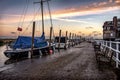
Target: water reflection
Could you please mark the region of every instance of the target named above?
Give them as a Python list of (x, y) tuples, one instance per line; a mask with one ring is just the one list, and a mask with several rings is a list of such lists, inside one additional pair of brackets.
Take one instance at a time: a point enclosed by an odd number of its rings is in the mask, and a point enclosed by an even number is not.
[(27, 58), (15, 59), (11, 59), (7, 58), (4, 54), (4, 52), (6, 49), (6, 45), (2, 46), (0, 48), (0, 67), (2, 67), (6, 65), (14, 63), (25, 60), (25, 59), (29, 59)]
[(6, 51), (6, 45), (2, 46), (0, 46), (0, 67), (3, 66), (4, 66), (4, 62), (10, 58), (7, 58), (4, 54), (5, 49)]
[[(0, 47), (0, 67), (6, 66), (10, 64), (14, 64), (14, 63), (16, 64), (17, 63), (22, 61), (26, 61), (27, 60), (27, 61), (31, 59), (28, 59), (28, 58), (20, 58), (20, 59), (9, 59), (9, 58), (7, 58), (4, 54), (4, 52), (6, 50), (6, 45)], [(55, 54), (50, 56), (49, 54), (43, 55), (42, 56), (39, 55), (38, 56), (33, 56), (33, 58), (34, 60), (36, 59), (39, 60), (40, 59), (40, 61), (44, 62), (43, 61), (46, 61), (47, 60), (47, 61), (50, 61), (50, 59), (53, 59), (56, 58), (57, 56), (59, 56), (65, 53), (62, 53), (62, 54)], [(64, 50), (61, 50), (61, 52), (63, 52)], [(57, 50), (54, 52), (57, 53)], [(66, 52), (65, 52), (66, 53)], [(48, 55), (49, 55), (49, 56)], [(42, 58), (42, 59), (41, 59)]]
[(29, 58), (22, 58), (20, 59), (9, 59), (4, 62), (5, 65), (10, 65), (8, 64), (16, 63), (27, 59)]

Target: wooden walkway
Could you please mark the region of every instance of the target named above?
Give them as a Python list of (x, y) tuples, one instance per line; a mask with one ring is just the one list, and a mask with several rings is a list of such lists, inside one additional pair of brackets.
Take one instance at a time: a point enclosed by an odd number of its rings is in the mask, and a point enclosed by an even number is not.
[[(117, 80), (117, 76), (116, 75), (110, 68), (106, 67), (102, 67), (102, 70), (98, 68), (97, 62), (96, 62), (94, 50), (91, 43), (82, 42), (81, 44), (69, 49), (65, 51), (63, 49), (59, 54), (58, 52), (52, 55), (48, 55), (44, 57), (36, 58), (31, 59), (33, 60), (28, 59), (20, 62), (14, 63), (13, 63), (11, 68), (5, 70), (0, 72), (0, 80)], [(6, 66), (10, 66), (12, 65), (8, 65)]]

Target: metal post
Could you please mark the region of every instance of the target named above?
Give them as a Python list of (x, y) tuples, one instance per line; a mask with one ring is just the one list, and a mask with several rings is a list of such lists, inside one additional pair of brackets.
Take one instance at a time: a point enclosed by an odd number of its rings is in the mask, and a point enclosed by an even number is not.
[(116, 53), (116, 68), (118, 68), (118, 67), (119, 62), (118, 64), (119, 57), (118, 53), (119, 54), (117, 51), (119, 51), (119, 43), (116, 43), (116, 50), (117, 50)]
[(32, 39), (31, 52), (31, 59), (33, 55), (34, 42), (34, 38), (35, 28), (35, 22), (33, 22), (33, 26), (32, 35)]

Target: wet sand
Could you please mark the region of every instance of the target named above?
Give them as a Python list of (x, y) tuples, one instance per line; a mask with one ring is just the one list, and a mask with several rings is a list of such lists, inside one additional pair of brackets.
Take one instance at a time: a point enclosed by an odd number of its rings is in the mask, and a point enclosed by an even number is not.
[(56, 52), (55, 54), (46, 56), (44, 57), (35, 58), (31, 59), (28, 59), (18, 62), (5, 66), (9, 68), (5, 69), (4, 69), (0, 71), (0, 80), (117, 80), (117, 76), (116, 75), (111, 69), (107, 68), (103, 68), (102, 70), (98, 69), (98, 66), (96, 61), (95, 56), (94, 50), (91, 43), (82, 42), (81, 44), (71, 48), (65, 51), (63, 49), (60, 53)]

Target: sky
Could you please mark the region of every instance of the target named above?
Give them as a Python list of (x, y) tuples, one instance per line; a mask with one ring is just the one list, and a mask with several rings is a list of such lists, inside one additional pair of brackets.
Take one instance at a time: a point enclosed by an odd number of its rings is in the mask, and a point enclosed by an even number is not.
[[(119, 18), (120, 18), (120, 0), (51, 0), (49, 2), (52, 18), (54, 33), (56, 36), (57, 34), (58, 36), (60, 28), (62, 31), (62, 35), (65, 35), (65, 32), (68, 31), (68, 33), (74, 33), (78, 35), (87, 36), (93, 36), (102, 37), (102, 27), (104, 22), (107, 21), (112, 21), (113, 17), (116, 16)], [(36, 21), (36, 30), (35, 34), (36, 36), (40, 36), (42, 32), (41, 17), (41, 10), (40, 3), (34, 4), (34, 2), (38, 2), (41, 0), (1, 0), (0, 3), (0, 36), (16, 36), (20, 35), (31, 36), (32, 28), (32, 22), (35, 21)], [(45, 32), (46, 36), (49, 36), (49, 31), (51, 26), (50, 21), (48, 7), (47, 2), (44, 2), (44, 10), (45, 28)], [(17, 31), (17, 28), (20, 27), (23, 29), (21, 32)]]

